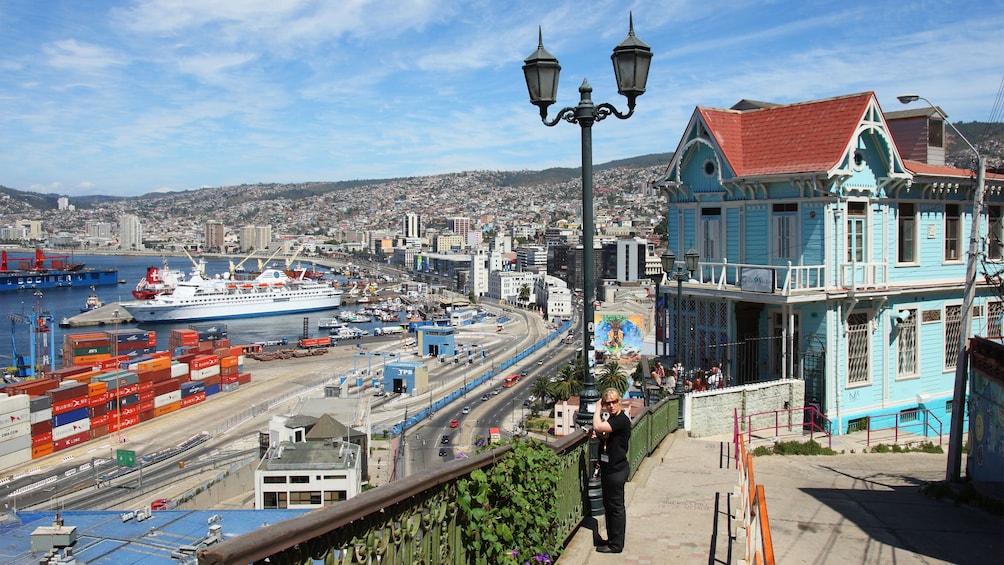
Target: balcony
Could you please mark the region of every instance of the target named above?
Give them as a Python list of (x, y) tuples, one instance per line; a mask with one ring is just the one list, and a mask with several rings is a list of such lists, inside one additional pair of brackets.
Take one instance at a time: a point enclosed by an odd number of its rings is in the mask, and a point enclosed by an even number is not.
[[(205, 565), (261, 563), (305, 564), (314, 562), (365, 563), (481, 563), (514, 550), (518, 552), (518, 562), (528, 561), (537, 551), (557, 555), (588, 514), (589, 443), (587, 434), (577, 433), (547, 445), (555, 457), (548, 467), (547, 482), (538, 471), (536, 485), (546, 501), (539, 513), (534, 506), (526, 523), (514, 524), (505, 517), (517, 518), (527, 512), (527, 498), (503, 495), (504, 483), (492, 482), (493, 478), (520, 476), (541, 466), (540, 462), (523, 460), (512, 443), (366, 492), (350, 500), (257, 530), (254, 534), (230, 539), (199, 550), (198, 563)], [(670, 396), (633, 418), (630, 456), (632, 473), (677, 426), (680, 397)], [(545, 515), (552, 508), (553, 521), (534, 523), (533, 514)], [(491, 532), (476, 525), (493, 523)], [(499, 528), (499, 524), (515, 525), (519, 529)]]
[(719, 261), (702, 261), (692, 276), (700, 284), (713, 285), (718, 290), (737, 290), (780, 294), (786, 297), (823, 291), (850, 292), (887, 288), (889, 268), (885, 263), (878, 262), (856, 263), (841, 263), (837, 271), (839, 280), (831, 283), (832, 269), (828, 273), (826, 265), (795, 265), (790, 262), (784, 265), (729, 263), (727, 259)]

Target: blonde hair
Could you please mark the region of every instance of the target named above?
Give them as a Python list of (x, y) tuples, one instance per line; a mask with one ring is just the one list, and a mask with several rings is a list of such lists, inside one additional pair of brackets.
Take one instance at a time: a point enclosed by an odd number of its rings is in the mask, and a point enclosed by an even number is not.
[(601, 400), (608, 401), (616, 399), (617, 400), (621, 400), (621, 395), (619, 390), (612, 387), (608, 388), (601, 393)]

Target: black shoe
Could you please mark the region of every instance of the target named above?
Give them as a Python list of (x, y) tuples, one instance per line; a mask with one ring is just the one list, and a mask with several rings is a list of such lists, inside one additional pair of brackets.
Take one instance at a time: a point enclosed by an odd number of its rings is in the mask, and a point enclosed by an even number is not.
[(610, 553), (615, 554), (623, 552), (621, 549), (615, 549), (607, 545), (602, 545), (595, 548), (598, 553)]
[(599, 547), (603, 546), (607, 546), (609, 545), (609, 541), (605, 539), (600, 538), (599, 540), (594, 543), (594, 546)]

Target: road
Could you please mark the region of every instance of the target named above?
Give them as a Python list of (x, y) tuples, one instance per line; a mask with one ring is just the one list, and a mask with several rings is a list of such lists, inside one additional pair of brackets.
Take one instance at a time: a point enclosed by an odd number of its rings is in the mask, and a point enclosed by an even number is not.
[[(104, 440), (95, 440), (4, 472), (14, 477), (0, 484), (0, 498), (9, 508), (83, 508), (100, 509), (142, 506), (157, 498), (172, 498), (172, 487), (207, 464), (219, 464), (226, 458), (256, 454), (258, 433), (267, 429), (269, 419), (276, 414), (288, 413), (303, 396), (319, 396), (324, 386), (339, 377), (367, 368), (377, 373), (372, 356), (393, 352), (403, 356), (414, 355), (414, 347), (403, 349), (400, 337), (383, 337), (336, 347), (323, 356), (264, 362), (245, 360), (245, 370), (252, 374), (252, 383), (234, 392), (217, 394), (200, 404), (127, 429)], [(498, 333), (493, 323), (458, 329), (456, 342), (491, 351), (483, 360), (475, 364), (427, 362), (434, 398), (442, 397), (491, 368), (491, 364), (544, 337), (550, 329), (536, 313), (509, 309), (509, 315), (515, 320)], [(532, 379), (526, 379), (509, 393), (492, 396), (493, 402), (480, 402), (481, 390), (476, 395), (468, 394), (471, 414), (461, 415), (463, 403), (456, 402), (413, 433), (424, 434), (427, 444), (433, 441), (432, 430), (449, 430), (449, 419), (464, 417), (456, 438), (451, 438), (449, 455), (439, 458), (439, 444), (426, 452), (428, 459), (421, 466), (453, 458), (455, 448), (468, 449), (478, 418), (485, 422), (503, 422), (527, 395), (519, 396)], [(178, 445), (202, 432), (208, 432), (210, 439), (190, 452), (144, 470), (143, 488), (138, 488), (138, 475), (95, 489), (95, 479), (115, 468), (114, 457), (116, 449), (132, 450), (138, 457)], [(379, 398), (354, 388), (354, 395), (370, 395), (375, 430), (400, 422), (407, 407), (429, 402), (432, 396), (403, 399), (391, 397)], [(255, 448), (239, 447), (249, 441)], [(185, 460), (185, 468), (178, 468), (180, 460)], [(492, 310), (501, 311), (500, 306), (489, 306)]]

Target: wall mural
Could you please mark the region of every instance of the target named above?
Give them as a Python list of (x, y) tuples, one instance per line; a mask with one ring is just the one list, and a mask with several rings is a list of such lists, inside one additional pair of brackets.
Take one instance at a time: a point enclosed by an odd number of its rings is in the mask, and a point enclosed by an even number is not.
[(594, 341), (593, 345), (594, 350), (606, 360), (615, 360), (619, 362), (638, 361), (642, 350), (642, 330), (644, 321), (640, 314), (596, 314), (595, 319)]

